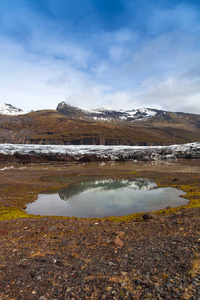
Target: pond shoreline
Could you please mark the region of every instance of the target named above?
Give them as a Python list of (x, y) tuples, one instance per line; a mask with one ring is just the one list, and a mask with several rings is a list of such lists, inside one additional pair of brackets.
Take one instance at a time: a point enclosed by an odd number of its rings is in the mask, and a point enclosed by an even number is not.
[(53, 216), (87, 218), (108, 218), (112, 216), (122, 217), (126, 215), (159, 210), (171, 207), (177, 207), (189, 204), (188, 203), (188, 199), (183, 198), (186, 193), (173, 187), (158, 187), (155, 182), (146, 178), (132, 178), (130, 179), (110, 179), (87, 181), (81, 181), (66, 188), (52, 191), (52, 193), (48, 192), (44, 192), (38, 195), (38, 199), (32, 203), (27, 204), (26, 213), (36, 215), (45, 216), (43, 215)]

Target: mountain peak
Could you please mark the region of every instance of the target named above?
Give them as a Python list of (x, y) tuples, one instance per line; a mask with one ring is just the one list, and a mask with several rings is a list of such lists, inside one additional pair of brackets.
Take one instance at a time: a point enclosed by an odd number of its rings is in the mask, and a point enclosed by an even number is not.
[(103, 107), (92, 109), (82, 109), (75, 107), (71, 106), (63, 101), (57, 105), (57, 110), (70, 117), (77, 117), (83, 119), (81, 118), (91, 119), (95, 121), (115, 121), (119, 122), (126, 121), (131, 122), (145, 120), (150, 118), (154, 116), (158, 113), (158, 110), (154, 109), (146, 108), (137, 109), (125, 110), (117, 110), (102, 108)]
[(21, 109), (17, 108), (14, 106), (10, 104), (0, 103), (0, 115), (17, 115), (24, 114), (24, 113)]

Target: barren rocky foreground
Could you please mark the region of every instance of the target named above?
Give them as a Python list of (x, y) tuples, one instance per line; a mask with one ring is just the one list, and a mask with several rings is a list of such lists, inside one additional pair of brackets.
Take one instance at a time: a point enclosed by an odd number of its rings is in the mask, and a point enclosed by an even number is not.
[[(200, 194), (200, 160), (180, 160), (176, 162), (164, 162), (160, 164), (139, 162), (113, 163), (100, 164), (96, 163), (81, 163), (27, 164), (0, 164), (1, 179), (0, 212), (0, 234), (1, 238), (0, 251), (0, 299), (149, 299), (200, 299), (200, 212), (199, 208)], [(158, 213), (148, 213), (117, 218), (97, 219), (57, 218), (26, 215), (22, 209), (27, 203), (35, 200), (41, 191), (67, 186), (77, 180), (86, 180), (93, 177), (98, 178), (117, 178), (146, 177), (154, 179), (161, 186), (171, 186), (180, 188), (187, 192), (186, 197), (190, 199), (189, 205), (178, 209), (169, 208)]]

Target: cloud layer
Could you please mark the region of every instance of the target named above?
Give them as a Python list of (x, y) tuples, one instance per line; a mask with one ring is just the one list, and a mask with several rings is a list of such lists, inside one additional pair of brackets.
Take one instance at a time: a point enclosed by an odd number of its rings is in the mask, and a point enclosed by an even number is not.
[(1, 50), (0, 65), (0, 102), (10, 103), (25, 110), (49, 108), (56, 108), (58, 102), (65, 100), (69, 104), (85, 108), (104, 106), (108, 108), (129, 108), (151, 107), (174, 111), (180, 111), (200, 113), (200, 4), (196, 1), (173, 1), (157, 0), (152, 2), (148, 1), (96, 0), (92, 1), (88, 0), (81, 1), (75, 0), (36, 0), (11, 0), (5, 0), (0, 3), (0, 44)]

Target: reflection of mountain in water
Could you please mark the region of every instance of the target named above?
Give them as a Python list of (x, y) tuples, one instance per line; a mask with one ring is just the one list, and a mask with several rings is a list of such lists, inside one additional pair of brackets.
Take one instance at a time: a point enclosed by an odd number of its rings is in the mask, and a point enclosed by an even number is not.
[(113, 179), (108, 180), (90, 181), (77, 183), (70, 187), (65, 189), (60, 190), (59, 195), (59, 197), (63, 200), (67, 200), (72, 197), (82, 193), (90, 191), (95, 192), (102, 193), (108, 191), (120, 189), (139, 190), (149, 190), (156, 187), (156, 183), (148, 179), (138, 178), (140, 179), (135, 179), (111, 180)]

